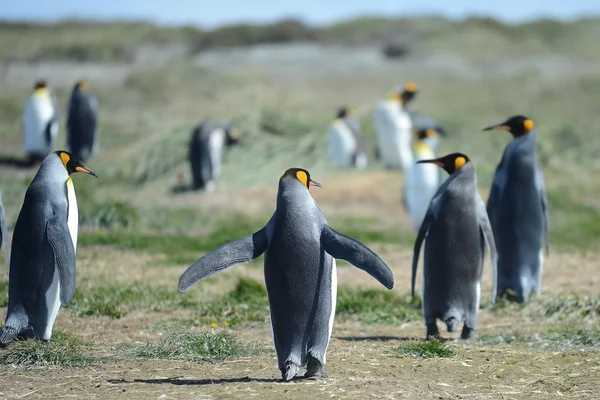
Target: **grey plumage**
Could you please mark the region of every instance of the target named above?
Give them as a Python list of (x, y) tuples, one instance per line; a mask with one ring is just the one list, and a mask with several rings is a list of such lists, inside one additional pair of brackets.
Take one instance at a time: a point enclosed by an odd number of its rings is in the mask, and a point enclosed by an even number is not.
[(200, 280), (234, 264), (247, 262), (265, 253), (264, 271), (270, 309), (274, 343), (278, 358), (278, 364), (284, 380), (289, 380), (295, 377), (300, 367), (307, 364), (306, 376), (326, 376), (323, 367), (326, 361), (325, 354), (331, 333), (337, 289), (337, 280), (334, 257), (343, 259), (366, 271), (390, 290), (393, 286), (393, 275), (388, 266), (374, 253), (361, 243), (337, 232), (329, 227), (321, 211), (308, 191), (309, 186), (321, 186), (312, 180), (306, 170), (294, 168), (286, 171), (280, 180), (275, 213), (264, 228), (251, 235), (228, 243), (202, 257), (183, 273), (179, 281), (179, 290), (184, 291)]
[(426, 337), (438, 336), (439, 332), (436, 323), (438, 318), (446, 323), (448, 331), (454, 332), (460, 322), (465, 321), (461, 337), (470, 338), (476, 327), (480, 296), (480, 288), (485, 252), (486, 241), (490, 249), (492, 261), (492, 277), (493, 281), (492, 302), (495, 302), (495, 289), (497, 254), (491, 229), (483, 201), (477, 191), (476, 175), (474, 166), (464, 154), (455, 153), (435, 160), (423, 160), (418, 162), (432, 162), (445, 168), (451, 175), (440, 187), (431, 201), (415, 242), (412, 269), (411, 290), (414, 295), (417, 267), (421, 245), (425, 238), (423, 286), (423, 309), (427, 330)]
[(524, 116), (515, 116), (500, 124), (486, 128), (486, 130), (507, 130), (513, 134), (514, 138), (506, 147), (495, 173), (487, 206), (487, 212), (490, 220), (499, 254), (498, 269), (498, 293), (503, 294), (510, 290), (515, 290), (517, 302), (527, 302), (532, 293), (540, 294), (543, 265), (543, 247), (545, 242), (547, 255), (549, 251), (549, 228), (547, 199), (543, 174), (537, 163), (536, 148), (536, 131), (531, 120)]
[(87, 85), (84, 81), (80, 81), (74, 86), (69, 103), (67, 126), (67, 148), (73, 155), (77, 159), (84, 161), (91, 159), (97, 151), (98, 147), (98, 103), (96, 97), (87, 90)]
[[(0, 195), (0, 251), (2, 248), (4, 249), (6, 265), (7, 265), (7, 275), (9, 270), (10, 262), (10, 254), (9, 235), (5, 212), (1, 194)], [(2, 275), (0, 270), (0, 277)]]
[(26, 192), (23, 204), (14, 228), (12, 245), (9, 286), (9, 301), (5, 327), (0, 334), (0, 345), (5, 345), (19, 335), (49, 340), (51, 336), (51, 329), (59, 308), (52, 309), (50, 289), (60, 287), (58, 294), (61, 305), (66, 306), (72, 298), (75, 288), (75, 245), (68, 218), (77, 204), (70, 204), (68, 195), (72, 189), (69, 175), (74, 172), (83, 172), (96, 175), (66, 152), (57, 151), (46, 157)]
[(189, 146), (189, 158), (193, 181), (193, 188), (197, 190), (204, 189), (212, 189), (218, 179), (220, 172), (222, 158), (223, 148), (237, 143), (239, 139), (236, 128), (232, 124), (227, 125), (210, 120), (202, 122), (194, 128)]

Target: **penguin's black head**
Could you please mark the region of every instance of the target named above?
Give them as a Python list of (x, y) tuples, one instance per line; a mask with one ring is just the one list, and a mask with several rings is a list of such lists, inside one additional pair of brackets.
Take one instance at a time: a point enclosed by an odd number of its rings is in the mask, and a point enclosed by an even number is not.
[(534, 129), (534, 122), (529, 118), (525, 116), (521, 115), (511, 117), (502, 123), (494, 125), (484, 128), (484, 131), (489, 130), (504, 130), (508, 131), (515, 137), (520, 137), (525, 135)]
[(413, 100), (416, 95), (417, 91), (417, 85), (414, 81), (410, 81), (405, 84), (403, 89), (400, 93), (400, 97), (402, 101), (403, 105), (407, 105), (409, 102)]
[(239, 142), (242, 135), (241, 130), (232, 124), (230, 124), (225, 128), (226, 138), (226, 145), (229, 146), (235, 144)]
[(437, 159), (427, 160), (421, 160), (416, 163), (432, 163), (437, 165), (443, 168), (447, 172), (451, 175), (452, 174), (462, 168), (466, 163), (470, 162), (469, 158), (465, 155), (461, 153), (453, 153)]
[(80, 80), (76, 82), (73, 90), (85, 90), (88, 88), (88, 84), (87, 81), (83, 80)]
[(429, 139), (434, 137), (439, 134), (443, 136), (447, 136), (445, 130), (441, 127), (436, 127), (434, 128), (423, 129), (419, 129), (417, 128), (413, 129), (413, 132), (419, 140)]
[(341, 119), (352, 115), (354, 112), (354, 111), (351, 107), (345, 106), (343, 106), (339, 108), (335, 117)]
[(75, 172), (80, 172), (84, 173), (89, 174), (98, 178), (95, 172), (85, 166), (81, 161), (77, 160), (67, 151), (60, 150), (53, 153), (58, 155), (62, 162), (69, 175)]
[(310, 178), (310, 174), (307, 170), (300, 168), (288, 168), (283, 174), (280, 180), (291, 178), (300, 181), (308, 190), (312, 186), (321, 187), (320, 183), (315, 181)]
[(34, 90), (43, 89), (47, 87), (46, 82), (43, 80), (39, 80), (35, 82)]

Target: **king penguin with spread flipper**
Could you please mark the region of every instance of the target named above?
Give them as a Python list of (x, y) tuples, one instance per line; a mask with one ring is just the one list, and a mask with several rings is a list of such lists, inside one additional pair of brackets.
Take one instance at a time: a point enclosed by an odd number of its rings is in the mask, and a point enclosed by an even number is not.
[(179, 290), (184, 291), (200, 280), (237, 263), (246, 263), (265, 253), (264, 274), (270, 309), (273, 338), (282, 377), (286, 382), (296, 377), (300, 368), (306, 364), (307, 370), (303, 377), (325, 376), (326, 352), (332, 331), (336, 305), (337, 288), (336, 259), (343, 259), (364, 270), (390, 290), (394, 283), (392, 271), (380, 258), (363, 244), (330, 228), (320, 209), (309, 192), (309, 188), (322, 185), (312, 180), (307, 169), (291, 168), (284, 172), (279, 181), (276, 210), (266, 226), (254, 234), (228, 243), (202, 257), (185, 271), (179, 281)]
[(29, 97), (25, 105), (22, 123), (23, 129), (23, 142), (25, 152), (31, 161), (42, 160), (51, 152), (55, 144), (59, 129), (56, 102), (54, 97), (44, 81), (38, 81), (35, 86), (33, 92)]
[(330, 125), (328, 132), (329, 156), (333, 163), (339, 166), (362, 169), (366, 167), (368, 162), (368, 158), (366, 152), (366, 142), (358, 121), (353, 116), (353, 110), (349, 107), (341, 107), (336, 114), (336, 118)]
[(75, 291), (75, 257), (78, 229), (78, 211), (73, 182), (70, 175), (75, 172), (97, 175), (65, 151), (56, 151), (46, 157), (26, 192), (23, 204), (14, 228), (9, 276), (9, 301), (5, 326), (0, 335), (0, 345), (5, 345), (17, 337), (28, 338), (34, 337), (47, 341), (51, 339), (53, 326), (61, 305), (68, 305)]
[(475, 168), (467, 156), (460, 153), (454, 153), (437, 159), (419, 161), (419, 163), (432, 163), (441, 167), (450, 174), (449, 178), (441, 185), (431, 201), (415, 242), (412, 268), (411, 291), (414, 297), (418, 260), (423, 239), (425, 242), (423, 276), (423, 308), (426, 327), (426, 338), (439, 337), (439, 332), (436, 321), (440, 319), (445, 322), (449, 332), (455, 332), (459, 324), (464, 321), (461, 338), (467, 339), (473, 336), (476, 325), (481, 293), (481, 284), (486, 242), (490, 249), (492, 264), (492, 302), (495, 302), (496, 286), (496, 269), (497, 257), (494, 239), (483, 201), (478, 193)]
[(423, 160), (433, 159), (437, 157), (434, 147), (437, 143), (437, 131), (433, 129), (419, 130), (415, 132), (416, 137), (414, 149), (414, 158), (416, 162), (411, 168), (408, 174), (404, 191), (404, 201), (406, 210), (411, 220), (414, 230), (418, 232), (424, 217), (429, 207), (429, 204), (439, 187), (441, 182), (440, 169), (436, 166), (429, 163), (418, 163), (418, 161)]
[[(7, 266), (7, 271), (9, 270), (10, 260), (10, 252), (9, 239), (8, 226), (5, 213), (1, 193), (0, 196), (0, 251), (3, 247)], [(0, 270), (0, 281), (2, 274)]]
[(510, 290), (515, 291), (517, 301), (522, 303), (528, 301), (532, 293), (540, 294), (543, 266), (543, 249), (545, 241), (547, 255), (549, 251), (549, 228), (547, 200), (543, 174), (537, 162), (536, 149), (536, 133), (533, 120), (519, 114), (510, 118), (502, 123), (485, 128), (485, 130), (504, 130), (512, 133), (513, 139), (507, 146), (495, 173), (487, 205), (487, 211), (494, 234), (499, 256), (498, 266), (499, 270), (497, 290), (499, 294), (506, 294)]
[(413, 82), (408, 82), (402, 89), (391, 93), (386, 100), (381, 101), (377, 107), (374, 117), (376, 136), (376, 152), (383, 165), (387, 168), (395, 169), (401, 167), (407, 174), (413, 162), (412, 154), (410, 149), (412, 137), (412, 125), (410, 116), (407, 110), (407, 105), (415, 98), (417, 91), (417, 85)]
[(217, 181), (220, 175), (222, 158), (225, 147), (238, 143), (241, 135), (239, 129), (232, 124), (226, 125), (212, 121), (204, 121), (194, 128), (189, 146), (189, 158), (193, 181), (193, 189), (200, 190), (212, 191), (216, 189)]
[(72, 154), (74, 158), (83, 161), (87, 161), (95, 155), (98, 149), (98, 131), (97, 127), (98, 113), (98, 103), (96, 97), (89, 92), (88, 83), (82, 80), (77, 82), (72, 91), (69, 105), (67, 125), (67, 150)]

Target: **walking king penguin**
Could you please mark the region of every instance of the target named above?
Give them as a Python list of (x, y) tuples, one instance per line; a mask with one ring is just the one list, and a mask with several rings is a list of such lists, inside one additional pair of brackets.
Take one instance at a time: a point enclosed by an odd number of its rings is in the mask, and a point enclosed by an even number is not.
[(86, 161), (90, 159), (96, 154), (98, 147), (98, 133), (97, 129), (98, 107), (97, 99), (88, 90), (88, 85), (86, 81), (78, 81), (73, 88), (69, 105), (67, 125), (67, 150), (72, 154), (74, 158), (82, 161)]
[[(410, 168), (406, 181), (406, 185), (404, 190), (405, 208), (411, 220), (414, 230), (418, 232), (429, 206), (430, 201), (438, 189), (441, 181), (440, 169), (434, 165), (427, 163), (422, 164), (416, 163)], [(414, 153), (414, 158), (417, 162), (421, 160), (433, 159), (437, 157), (433, 147), (435, 142), (437, 145), (437, 132), (433, 129), (419, 130), (415, 132), (416, 137)]]
[(65, 151), (56, 151), (46, 157), (26, 192), (23, 204), (14, 228), (9, 276), (9, 300), (5, 326), (0, 335), (0, 345), (5, 345), (16, 337), (30, 338), (34, 337), (47, 341), (51, 338), (53, 326), (61, 304), (67, 306), (75, 291), (75, 256), (78, 228), (78, 211), (73, 182), (70, 176), (74, 171), (97, 175)]
[(361, 243), (330, 228), (320, 209), (308, 191), (310, 187), (322, 185), (312, 180), (308, 171), (298, 168), (292, 168), (285, 171), (279, 181), (276, 210), (266, 226), (253, 234), (226, 244), (202, 257), (185, 271), (179, 281), (179, 290), (184, 291), (200, 280), (237, 263), (245, 263), (265, 253), (264, 274), (270, 308), (272, 332), (280, 370), (284, 380), (288, 381), (296, 377), (301, 366), (308, 366), (304, 377), (325, 376), (326, 352), (331, 335), (336, 305), (337, 287), (336, 258), (343, 259), (364, 270), (390, 290), (394, 283), (392, 271), (378, 256)]
[(335, 120), (331, 123), (328, 133), (329, 155), (334, 164), (341, 166), (349, 166), (361, 169), (366, 168), (368, 160), (364, 135), (357, 120), (352, 116), (353, 110), (348, 107), (343, 107), (338, 110)]
[[(9, 269), (10, 261), (9, 238), (8, 231), (8, 227), (7, 223), (3, 204), (1, 194), (0, 195), (0, 250), (4, 247), (5, 258), (7, 266), (7, 270)], [(0, 281), (2, 274), (0, 270)]]
[(386, 100), (381, 101), (376, 109), (374, 117), (376, 134), (376, 141), (377, 153), (383, 165), (387, 168), (397, 168), (402, 167), (405, 172), (408, 172), (413, 162), (412, 155), (410, 147), (412, 138), (412, 125), (410, 116), (406, 108), (409, 102), (413, 100), (417, 91), (417, 85), (413, 82), (408, 82), (403, 89), (391, 93)]
[(440, 319), (445, 322), (449, 332), (455, 332), (459, 324), (464, 321), (461, 337), (466, 340), (473, 335), (476, 325), (481, 293), (481, 283), (486, 241), (490, 249), (492, 262), (492, 303), (496, 299), (496, 269), (497, 257), (494, 239), (483, 201), (478, 193), (475, 168), (466, 155), (455, 153), (437, 159), (417, 161), (420, 163), (432, 163), (438, 165), (451, 175), (440, 187), (431, 201), (415, 242), (412, 269), (411, 291), (414, 297), (415, 282), (419, 255), (422, 243), (425, 238), (423, 285), (423, 309), (428, 338), (439, 336), (436, 320)]
[(240, 137), (240, 130), (231, 124), (225, 125), (211, 121), (204, 121), (194, 128), (189, 146), (189, 158), (191, 170), (193, 178), (193, 188), (196, 190), (204, 189), (207, 191), (213, 191), (216, 187), (216, 183), (220, 175), (221, 165), (223, 155), (224, 147), (232, 145), (238, 142)]
[(543, 264), (543, 242), (546, 241), (546, 253), (549, 254), (549, 227), (546, 192), (542, 172), (537, 163), (536, 154), (536, 131), (532, 120), (524, 116), (513, 116), (505, 122), (485, 128), (485, 130), (507, 130), (513, 135), (513, 139), (507, 146), (495, 173), (487, 206), (487, 210), (498, 250), (499, 259), (498, 264), (499, 272), (497, 289), (499, 294), (504, 294), (509, 290), (515, 290), (518, 302), (527, 302), (532, 292), (540, 295)]
[(23, 142), (25, 152), (31, 161), (44, 159), (53, 149), (58, 133), (59, 126), (55, 99), (44, 81), (38, 81), (35, 86), (34, 90), (26, 102), (23, 117)]

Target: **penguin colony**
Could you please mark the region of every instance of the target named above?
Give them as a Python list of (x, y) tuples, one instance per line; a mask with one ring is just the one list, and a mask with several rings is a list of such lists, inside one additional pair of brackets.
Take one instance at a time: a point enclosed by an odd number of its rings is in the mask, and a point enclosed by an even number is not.
[[(417, 92), (417, 84), (409, 82), (378, 104), (374, 115), (377, 157), (385, 168), (402, 169), (405, 175), (404, 206), (417, 233), (412, 263), (411, 291), (414, 296), (419, 257), (424, 240), (422, 294), (426, 339), (439, 337), (438, 319), (444, 322), (449, 332), (455, 332), (462, 323), (461, 339), (470, 339), (475, 333), (486, 247), (490, 249), (493, 287), (491, 297), (494, 303), (497, 294), (511, 294), (520, 302), (527, 302), (532, 293), (540, 294), (544, 251), (548, 252), (548, 208), (543, 175), (537, 163), (535, 123), (529, 118), (519, 114), (484, 130), (506, 130), (514, 137), (506, 147), (495, 173), (487, 206), (478, 193), (475, 167), (467, 155), (458, 152), (438, 157), (439, 135), (446, 135), (445, 130), (432, 119), (407, 109)], [(233, 240), (210, 252), (191, 265), (180, 277), (178, 287), (181, 293), (207, 277), (234, 265), (248, 262), (264, 254), (264, 273), (269, 305), (273, 340), (282, 379), (288, 381), (298, 377), (327, 376), (325, 369), (327, 348), (331, 337), (336, 307), (337, 287), (336, 259), (342, 259), (365, 271), (389, 290), (394, 286), (393, 272), (380, 257), (360, 242), (331, 228), (309, 190), (322, 187), (305, 168), (288, 168), (280, 178), (274, 212), (269, 221), (252, 235)], [(66, 145), (68, 149), (51, 152), (59, 132), (55, 101), (45, 82), (39, 81), (27, 101), (23, 117), (23, 136), (25, 151), (30, 159), (44, 158), (27, 191), (12, 234), (12, 247), (8, 245), (8, 226), (0, 196), (0, 241), (9, 269), (9, 302), (4, 328), (0, 333), (0, 346), (5, 346), (15, 339), (35, 338), (48, 341), (61, 305), (67, 307), (75, 291), (78, 208), (71, 174), (79, 172), (97, 176), (81, 162), (91, 159), (98, 150), (98, 104), (84, 80), (74, 86), (69, 104)], [(219, 177), (224, 148), (238, 142), (241, 133), (234, 125), (205, 120), (193, 129), (188, 153), (194, 189), (214, 191)], [(330, 160), (337, 166), (362, 169), (367, 166), (366, 141), (352, 108), (345, 106), (338, 110), (327, 134)], [(450, 175), (443, 183), (442, 170)]]

